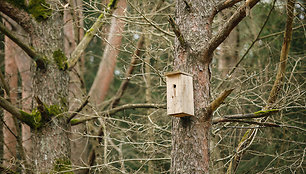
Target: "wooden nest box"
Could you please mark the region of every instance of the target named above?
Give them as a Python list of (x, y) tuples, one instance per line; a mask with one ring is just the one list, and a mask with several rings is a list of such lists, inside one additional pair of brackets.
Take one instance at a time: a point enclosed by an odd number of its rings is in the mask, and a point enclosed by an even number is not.
[(175, 71), (177, 72), (173, 72), (165, 73), (167, 86), (167, 114), (173, 116), (177, 117), (194, 116), (194, 105), (193, 84), (193, 79), (191, 74)]

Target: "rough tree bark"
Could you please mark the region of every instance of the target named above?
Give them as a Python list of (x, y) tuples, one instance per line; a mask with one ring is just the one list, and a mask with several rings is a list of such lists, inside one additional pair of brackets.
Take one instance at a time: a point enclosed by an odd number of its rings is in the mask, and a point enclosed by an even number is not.
[[(31, 35), (32, 43), (35, 49), (40, 53), (46, 56), (46, 58), (50, 62), (45, 69), (33, 68), (34, 73), (33, 90), (34, 95), (46, 105), (49, 106), (60, 106), (63, 110), (67, 110), (67, 105), (68, 93), (69, 75), (67, 71), (63, 71), (58, 67), (53, 59), (53, 53), (59, 50), (63, 52), (62, 48), (64, 48), (63, 35), (62, 29), (63, 23), (63, 17), (62, 12), (57, 11), (53, 11), (52, 15), (47, 20), (40, 22), (32, 21), (35, 23), (33, 32)], [(33, 132), (33, 156), (35, 167), (35, 172), (40, 173), (49, 172), (56, 168), (57, 163), (70, 163), (68, 161), (70, 157), (70, 143), (68, 133), (68, 126), (64, 115), (60, 115), (52, 118), (43, 125), (40, 129)], [(47, 2), (55, 9), (58, 4), (58, 0), (51, 0)], [(42, 115), (42, 117), (48, 117), (48, 115)]]
[(194, 89), (194, 94), (195, 116), (179, 118), (173, 118), (172, 129), (172, 173), (209, 173), (209, 132), (211, 125), (211, 115), (204, 109), (209, 106), (210, 98), (210, 74), (209, 65), (211, 61), (211, 57), (203, 57), (201, 48), (205, 47), (211, 37), (211, 23), (208, 21), (216, 1), (203, 1), (199, 0), (189, 1), (178, 0), (176, 6), (176, 23), (180, 30), (185, 42), (185, 46), (177, 38), (175, 41), (174, 69), (187, 72), (193, 75)]
[(6, 35), (25, 51), (35, 62), (35, 66), (30, 70), (33, 72), (33, 87), (32, 94), (36, 101), (33, 102), (32, 114), (20, 110), (2, 97), (0, 97), (0, 105), (23, 122), (31, 126), (33, 133), (32, 139), (33, 145), (33, 157), (31, 162), (34, 168), (33, 173), (51, 173), (67, 169), (70, 164), (70, 145), (69, 134), (70, 124), (67, 124), (67, 112), (69, 107), (68, 96), (69, 74), (67, 70), (72, 69), (76, 62), (79, 60), (80, 56), (103, 23), (103, 19), (107, 13), (111, 14), (116, 6), (117, 0), (111, 0), (107, 7), (106, 12), (101, 14), (97, 20), (73, 52), (68, 60), (64, 54), (64, 43), (63, 39), (64, 37), (62, 28), (64, 24), (63, 19), (63, 10), (57, 10), (65, 7), (57, 0), (31, 1), (28, 4), (23, 1), (10, 1), (0, 0), (0, 11), (16, 21), (28, 33), (31, 42), (29, 45), (16, 37), (14, 33), (9, 30), (0, 23), (0, 31)]

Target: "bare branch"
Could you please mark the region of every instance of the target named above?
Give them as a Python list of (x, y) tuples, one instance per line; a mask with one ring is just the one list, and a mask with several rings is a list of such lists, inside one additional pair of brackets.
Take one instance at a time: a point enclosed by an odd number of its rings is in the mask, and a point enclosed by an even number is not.
[(125, 74), (125, 78), (122, 82), (116, 94), (112, 100), (111, 105), (110, 103), (110, 108), (112, 108), (116, 106), (119, 103), (120, 99), (124, 92), (127, 86), (130, 79), (129, 77), (132, 73), (134, 69), (134, 67), (137, 61), (137, 59), (140, 55), (141, 50), (144, 44), (144, 36), (142, 35), (138, 41), (137, 43), (137, 47), (131, 59), (130, 65), (128, 69)]
[(203, 56), (204, 56), (202, 60), (206, 60), (206, 58), (210, 57), (210, 56), (213, 52), (227, 37), (234, 28), (246, 17), (246, 13), (247, 9), (250, 9), (256, 5), (259, 1), (260, 0), (247, 0), (244, 5), (241, 6), (231, 17), (223, 26), (213, 38), (209, 41), (208, 45), (203, 51)]
[(182, 47), (186, 47), (188, 45), (183, 36), (179, 28), (172, 17), (171, 18), (170, 14), (168, 20), (173, 29), (174, 32), (180, 43)]
[[(128, 104), (120, 106), (117, 107), (112, 109), (101, 112), (100, 115), (104, 115), (107, 116), (112, 115), (120, 111), (127, 109), (145, 108), (155, 108), (160, 109), (158, 108), (166, 109), (166, 104), (155, 104), (145, 103), (143, 104)], [(75, 125), (91, 120), (99, 118), (101, 116), (97, 116), (93, 117), (80, 119), (73, 119), (70, 121), (71, 125)]]
[(91, 96), (87, 96), (87, 97), (80, 107), (70, 115), (71, 116), (67, 119), (67, 123), (69, 123), (71, 119), (73, 119), (84, 107), (88, 104), (89, 100), (89, 97)]
[(282, 126), (274, 123), (263, 122), (251, 121), (248, 120), (234, 119), (220, 118), (216, 121), (218, 122), (214, 122), (213, 120), (213, 124), (215, 124), (223, 122), (234, 122), (245, 123), (258, 125), (262, 126), (271, 127), (280, 127)]
[(295, 0), (288, 0), (287, 7), (287, 13), (288, 17), (287, 18), (285, 30), (283, 43), (281, 51), (280, 59), (278, 69), (277, 76), (276, 74), (276, 79), (273, 86), (268, 99), (266, 108), (268, 108), (272, 106), (275, 102), (278, 96), (283, 84), (283, 79), (285, 75), (287, 59), (288, 57), (290, 45), (292, 38), (292, 30), (294, 14), (294, 6)]
[(14, 42), (30, 56), (36, 63), (39, 68), (44, 69), (46, 65), (45, 66), (45, 61), (42, 56), (38, 54), (35, 50), (23, 42), (18, 38), (1, 23), (0, 24), (0, 31), (7, 36)]
[(22, 121), (22, 119), (23, 121), (22, 116), (19, 109), (15, 107), (12, 103), (9, 102), (4, 98), (0, 96), (0, 106), (10, 113), (14, 116), (18, 118), (18, 119)]
[(223, 10), (225, 9), (233, 6), (237, 3), (243, 1), (241, 0), (225, 0), (216, 5), (214, 9), (210, 18), (211, 22), (212, 22), (212, 21), (216, 14), (217, 14)]
[(221, 94), (212, 102), (211, 103), (209, 107), (209, 112), (212, 113), (220, 106), (227, 97), (234, 89), (233, 87), (232, 89), (226, 90)]
[[(74, 67), (81, 55), (87, 47), (90, 42), (95, 35), (104, 23), (105, 14), (103, 12), (98, 18), (94, 24), (92, 26), (86, 33), (82, 40), (81, 41), (77, 46), (73, 52), (71, 54), (70, 58), (69, 58), (67, 63), (68, 65), (68, 69), (70, 70)], [(118, 1), (119, 0), (111, 0), (106, 9), (106, 13), (108, 13), (108, 15), (112, 15)]]
[(31, 15), (30, 15), (25, 11), (20, 8), (17, 7), (13, 5), (5, 0), (0, 0), (0, 11), (2, 12), (18, 23), (24, 30), (30, 33), (31, 33), (34, 31), (32, 19)]
[[(256, 118), (266, 117), (278, 112), (280, 111), (277, 109), (273, 109), (271, 110), (263, 111), (259, 111), (252, 113), (245, 114), (231, 115), (226, 116), (222, 117), (214, 118), (212, 122), (214, 123), (212, 124), (216, 124), (222, 122), (238, 122), (236, 121), (235, 120), (245, 119)], [(234, 120), (235, 121), (232, 121), (230, 120)]]
[(269, 116), (275, 113), (279, 112), (279, 110), (277, 109), (271, 109), (273, 110), (262, 111), (258, 111), (253, 113), (245, 114), (232, 115), (224, 116), (224, 118), (233, 119), (240, 119), (255, 118), (259, 118)]
[(275, 5), (276, 0), (274, 0), (273, 3), (272, 7), (269, 12), (267, 17), (264, 22), (259, 32), (256, 37), (252, 42), (246, 51), (243, 55), (231, 70), (226, 76), (226, 78), (217, 86), (216, 90), (220, 88), (226, 80), (230, 78), (231, 76), (235, 71), (240, 64), (245, 58), (248, 54), (249, 52), (256, 42), (260, 40), (259, 37), (261, 34), (270, 17)]

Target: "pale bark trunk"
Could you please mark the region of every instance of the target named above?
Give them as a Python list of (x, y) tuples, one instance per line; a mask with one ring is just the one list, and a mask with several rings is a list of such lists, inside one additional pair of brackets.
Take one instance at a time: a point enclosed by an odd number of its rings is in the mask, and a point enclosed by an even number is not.
[(208, 105), (210, 101), (210, 74), (209, 65), (212, 57), (203, 57), (200, 49), (205, 47), (211, 36), (211, 25), (209, 22), (209, 17), (215, 4), (215, 1), (205, 1), (197, 0), (188, 2), (190, 6), (188, 7), (183, 0), (178, 0), (176, 6), (176, 22), (188, 46), (183, 47), (176, 38), (175, 44), (175, 52), (174, 69), (187, 72), (193, 75), (194, 89), (194, 94), (195, 116), (179, 118), (173, 118), (172, 127), (172, 165), (171, 163), (172, 173), (197, 173), (201, 174), (205, 173), (209, 173), (209, 133), (211, 125), (211, 117), (205, 109)]
[[(108, 42), (104, 50), (104, 51), (101, 63), (100, 63), (98, 71), (94, 81), (89, 93), (90, 99), (93, 103), (99, 104), (103, 101), (106, 96), (107, 93), (110, 85), (113, 79), (113, 75), (116, 64), (117, 59), (119, 52), (123, 35), (122, 35), (124, 28), (125, 22), (115, 17), (113, 17), (111, 23), (109, 34), (107, 41)], [(114, 15), (118, 16), (122, 16), (124, 15), (127, 4), (126, 0), (122, 0), (117, 3), (117, 8), (114, 12)]]
[[(18, 46), (16, 46), (14, 51), (16, 52), (15, 60), (22, 80), (22, 99), (21, 101), (22, 109), (27, 112), (30, 112), (32, 103), (32, 74), (30, 71), (31, 64), (31, 60), (23, 50)], [(31, 131), (29, 126), (25, 124), (22, 124), (22, 144), (25, 151), (26, 155), (30, 157), (31, 155), (31, 150), (32, 146), (31, 139)], [(22, 31), (17, 31), (20, 32)]]
[[(7, 37), (5, 37), (5, 74), (6, 80), (10, 88), (10, 99), (13, 104), (17, 104), (17, 100), (18, 92), (17, 94), (18, 81), (18, 77), (17, 66), (14, 58), (16, 54), (14, 47), (17, 47), (16, 44)], [(15, 158), (16, 161), (16, 157), (17, 152), (16, 148), (17, 142), (15, 135), (17, 135), (16, 124), (14, 119), (11, 114), (5, 111), (4, 114), (4, 123), (7, 124), (3, 127), (4, 141), (4, 166), (8, 167), (8, 166), (12, 165), (9, 161)]]

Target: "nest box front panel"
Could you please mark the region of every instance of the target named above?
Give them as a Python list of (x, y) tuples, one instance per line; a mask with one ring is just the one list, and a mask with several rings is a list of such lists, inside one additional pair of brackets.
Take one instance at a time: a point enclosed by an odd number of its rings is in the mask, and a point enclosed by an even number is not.
[(194, 111), (193, 90), (193, 85), (192, 76), (183, 74), (181, 73), (177, 73), (179, 74), (172, 74), (167, 76), (167, 114), (173, 116), (181, 117), (188, 116), (192, 116), (194, 115)]

